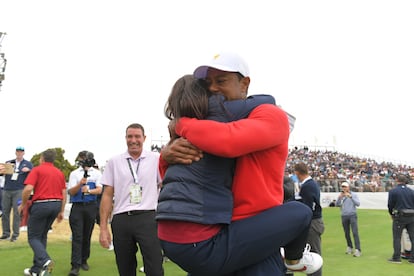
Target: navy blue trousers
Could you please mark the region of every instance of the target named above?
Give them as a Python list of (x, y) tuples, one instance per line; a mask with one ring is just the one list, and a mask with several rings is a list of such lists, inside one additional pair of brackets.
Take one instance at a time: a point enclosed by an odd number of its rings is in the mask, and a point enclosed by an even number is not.
[(38, 203), (34, 202), (30, 208), (29, 214), (28, 225), (28, 241), (34, 253), (33, 264), (31, 268), (31, 272), (39, 273), (46, 261), (51, 259), (46, 250), (47, 244), (47, 236), (48, 232), (61, 209), (62, 203), (61, 201), (57, 201), (53, 202), (40, 202)]
[(285, 275), (285, 267), (280, 254), (280, 247), (284, 247), (286, 259), (300, 259), (305, 246), (312, 216), (312, 212), (309, 207), (300, 202), (291, 201), (279, 206), (271, 208), (257, 215), (244, 219), (232, 222), (230, 225), (223, 227), (219, 233), (210, 239), (200, 242), (188, 244), (183, 244), (161, 241), (164, 254), (192, 276), (217, 275), (235, 276), (250, 275), (260, 276)]

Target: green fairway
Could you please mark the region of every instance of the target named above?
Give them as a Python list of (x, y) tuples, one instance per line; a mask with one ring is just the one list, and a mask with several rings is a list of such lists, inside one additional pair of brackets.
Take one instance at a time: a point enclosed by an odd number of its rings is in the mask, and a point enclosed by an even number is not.
[[(414, 275), (414, 265), (404, 260), (402, 264), (392, 264), (387, 262), (387, 258), (391, 257), (392, 247), (391, 220), (386, 210), (358, 210), (362, 256), (358, 258), (345, 254), (346, 244), (340, 218), (339, 208), (324, 208), (323, 212), (326, 229), (322, 237), (324, 265), (323, 274), (327, 276), (349, 275), (376, 276), (403, 276)], [(0, 274), (6, 276), (22, 276), (24, 267), (29, 267), (32, 259), (32, 252), (26, 241), (20, 239), (16, 244), (6, 241), (0, 241)], [(81, 271), (81, 275), (97, 275), (113, 276), (117, 275), (114, 252), (102, 248), (95, 240), (92, 245), (91, 256), (89, 262), (91, 269), (86, 272)], [(69, 239), (64, 239), (49, 243), (48, 248), (49, 253), (54, 259), (56, 263), (53, 275), (64, 276), (70, 271), (70, 264), (71, 244)], [(185, 276), (184, 272), (171, 262), (166, 262), (164, 266), (166, 276)], [(294, 275), (304, 275), (299, 272)], [(139, 260), (139, 267), (143, 262)]]

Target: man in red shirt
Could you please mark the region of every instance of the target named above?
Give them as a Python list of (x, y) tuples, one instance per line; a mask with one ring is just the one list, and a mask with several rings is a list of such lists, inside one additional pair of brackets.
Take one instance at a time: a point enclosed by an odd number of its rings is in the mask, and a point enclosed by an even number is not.
[[(305, 246), (311, 215), (309, 208), (298, 202), (290, 202), (283, 206), (283, 177), (288, 150), (289, 126), (287, 116), (283, 110), (274, 105), (261, 105), (254, 109), (246, 119), (227, 123), (221, 123), (216, 121), (181, 118), (176, 125), (175, 131), (181, 138), (171, 141), (162, 151), (162, 158), (160, 166), (176, 163), (190, 164), (203, 158), (201, 150), (222, 157), (237, 158), (236, 167), (234, 174), (232, 190), (234, 202), (232, 223), (228, 226), (222, 226), (222, 230), (215, 236), (195, 242), (180, 241), (184, 244), (190, 244), (194, 249), (188, 248), (188, 254), (177, 254), (176, 258), (168, 256), (170, 251), (173, 255), (182, 247), (166, 236), (162, 242), (165, 254), (193, 275), (200, 275), (232, 273), (231, 275), (283, 275), (285, 270), (279, 251), (279, 247), (285, 247), (286, 260), (293, 260), (286, 265), (290, 269), (307, 273), (306, 267), (313, 269), (322, 264), (322, 259), (308, 252), (301, 253)], [(246, 98), (250, 80), (247, 66), (239, 56), (227, 52), (216, 56), (208, 65), (198, 67), (194, 73), (194, 77), (205, 79), (209, 92), (222, 94), (229, 100)], [(199, 225), (207, 230), (210, 226)], [(201, 234), (203, 229), (197, 229)], [(158, 229), (164, 233), (169, 232)], [(172, 239), (175, 233), (171, 233)]]
[(53, 149), (49, 149), (41, 153), (40, 160), (40, 165), (32, 169), (24, 183), (25, 187), (22, 193), (22, 202), (19, 208), (19, 213), (21, 213), (28, 201), (30, 195), (33, 190), (32, 203), (28, 223), (28, 241), (34, 253), (33, 262), (33, 267), (24, 269), (24, 275), (30, 276), (39, 275), (45, 276), (51, 274), (54, 264), (46, 250), (47, 239), (47, 235), (50, 228), (55, 219), (59, 222), (64, 218), (64, 210), (66, 202), (66, 182), (63, 172), (56, 168), (53, 163), (56, 157), (56, 151)]

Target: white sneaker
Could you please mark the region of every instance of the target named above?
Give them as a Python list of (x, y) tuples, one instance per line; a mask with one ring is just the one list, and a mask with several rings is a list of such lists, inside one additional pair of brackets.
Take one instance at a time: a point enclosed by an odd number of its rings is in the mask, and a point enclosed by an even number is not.
[(47, 260), (44, 265), (40, 273), (40, 276), (47, 276), (51, 275), (52, 272), (54, 267), (54, 262), (51, 260)]
[(288, 270), (288, 272), (302, 272), (308, 274), (309, 274), (313, 273), (317, 271), (321, 268), (323, 264), (323, 260), (321, 256), (318, 254), (310, 251), (311, 248), (309, 244), (307, 244), (304, 250), (302, 258), (299, 261), (299, 263), (291, 265), (285, 264)]
[(144, 267), (140, 267), (139, 271), (143, 273), (144, 273)]
[(24, 268), (24, 276), (36, 276), (39, 274), (35, 273), (32, 273), (30, 270), (30, 268), (26, 268), (25, 270)]
[(351, 247), (347, 247), (346, 252), (344, 253), (348, 254), (352, 254), (352, 248)]
[(360, 257), (361, 255), (361, 254), (360, 250), (356, 249), (353, 255), (355, 257)]

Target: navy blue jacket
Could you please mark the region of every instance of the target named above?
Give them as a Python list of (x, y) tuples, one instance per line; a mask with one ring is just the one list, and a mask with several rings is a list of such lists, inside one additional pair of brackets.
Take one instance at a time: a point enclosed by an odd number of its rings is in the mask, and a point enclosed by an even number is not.
[(310, 207), (313, 213), (312, 219), (317, 219), (322, 217), (322, 209), (320, 203), (320, 189), (319, 185), (316, 181), (311, 178), (307, 180), (301, 185), (299, 194), (302, 202)]
[[(28, 167), (30, 170), (34, 167), (30, 161), (24, 159), (19, 163), (19, 167), (14, 169), (17, 170), (18, 175), (17, 180), (12, 180), (12, 175), (5, 175), (4, 191), (5, 190), (11, 190), (9, 191), (16, 190), (23, 190), (24, 188), (24, 182), (30, 172), (31, 171), (25, 172), (21, 171), (24, 167)], [(16, 160), (15, 159), (5, 162), (7, 163), (11, 163), (16, 164)]]
[(408, 187), (404, 184), (398, 184), (397, 186), (389, 191), (388, 198), (388, 208), (389, 214), (393, 215), (393, 210), (402, 211), (400, 210), (407, 209), (413, 209), (414, 211), (414, 191)]
[[(235, 158), (225, 158), (205, 153), (204, 156), (200, 161), (187, 165), (179, 164), (169, 165), (163, 180), (163, 187), (160, 193), (158, 202), (156, 220), (174, 220), (185, 221), (203, 224), (229, 224), (232, 218), (233, 200), (231, 188), (235, 164)], [(211, 96), (209, 100), (209, 113), (207, 119), (223, 122), (233, 121), (247, 117), (252, 110), (259, 105), (264, 103), (275, 104), (274, 97), (267, 95), (257, 95), (249, 97), (245, 100), (224, 101), (224, 96)]]

